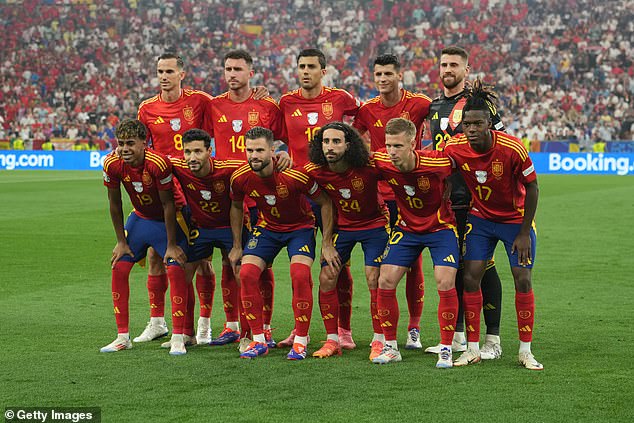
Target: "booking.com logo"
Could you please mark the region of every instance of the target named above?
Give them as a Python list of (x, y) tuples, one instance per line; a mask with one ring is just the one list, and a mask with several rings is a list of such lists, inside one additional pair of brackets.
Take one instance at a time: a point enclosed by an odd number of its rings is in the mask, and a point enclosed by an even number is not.
[(548, 170), (554, 172), (589, 173), (598, 173), (624, 175), (630, 173), (634, 173), (634, 162), (631, 165), (629, 157), (606, 157), (603, 153), (595, 154), (578, 154), (561, 156), (562, 154), (550, 153), (548, 163)]
[(55, 162), (53, 155), (27, 154), (0, 154), (0, 169), (13, 170), (17, 168), (29, 167), (30, 168), (54, 168)]

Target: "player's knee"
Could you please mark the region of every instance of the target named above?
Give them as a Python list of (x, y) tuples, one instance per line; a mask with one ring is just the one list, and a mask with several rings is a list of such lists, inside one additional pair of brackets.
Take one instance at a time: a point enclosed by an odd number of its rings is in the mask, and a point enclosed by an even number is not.
[(319, 276), (319, 287), (320, 291), (325, 292), (331, 291), (331, 290), (335, 289), (337, 279), (332, 277), (327, 274), (328, 271), (323, 267)]
[(521, 276), (515, 279), (515, 287), (517, 292), (524, 293), (529, 293), (532, 288), (532, 286), (531, 277)]
[(473, 292), (477, 291), (480, 287), (480, 280), (475, 274), (471, 273), (465, 272), (463, 279), (464, 290), (468, 292)]
[(198, 267), (196, 271), (197, 274), (205, 276), (213, 276), (214, 272), (213, 268), (211, 264), (212, 263), (207, 260), (202, 260)]
[(381, 274), (378, 279), (378, 287), (381, 289), (396, 289), (397, 283), (399, 281), (396, 281), (391, 278), (387, 275), (385, 275)]

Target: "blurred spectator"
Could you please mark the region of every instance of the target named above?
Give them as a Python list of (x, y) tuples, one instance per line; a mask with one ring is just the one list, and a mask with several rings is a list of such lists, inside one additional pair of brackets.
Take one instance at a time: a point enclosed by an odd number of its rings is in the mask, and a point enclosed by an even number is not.
[(472, 53), (471, 77), (483, 76), (487, 82), (496, 84), (505, 126), (517, 137), (526, 133), (530, 140), (565, 139), (573, 133), (580, 143), (589, 142), (598, 131), (612, 139), (632, 138), (634, 85), (632, 0), (495, 0), (405, 0), (397, 2), (382, 0), (201, 0), (139, 1), (119, 0), (100, 2), (93, 0), (60, 2), (25, 0), (18, 3), (0, 2), (0, 21), (6, 30), (0, 47), (0, 125), (9, 137), (17, 133), (25, 141), (55, 137), (75, 137), (82, 140), (101, 139), (110, 144), (115, 139), (112, 129), (122, 117), (135, 117), (139, 101), (159, 92), (156, 77), (151, 70), (156, 59), (165, 50), (178, 48), (186, 63), (186, 85), (215, 94), (226, 91), (221, 60), (227, 49), (247, 48), (256, 59), (254, 83), (266, 85), (274, 97), (297, 87), (295, 68), (296, 52), (307, 47), (320, 47), (328, 57), (327, 84), (345, 88), (365, 99), (375, 96), (370, 66), (372, 58), (389, 51), (399, 55), (404, 66), (404, 87), (434, 97), (440, 93), (436, 63), (439, 50), (450, 44), (460, 44)]

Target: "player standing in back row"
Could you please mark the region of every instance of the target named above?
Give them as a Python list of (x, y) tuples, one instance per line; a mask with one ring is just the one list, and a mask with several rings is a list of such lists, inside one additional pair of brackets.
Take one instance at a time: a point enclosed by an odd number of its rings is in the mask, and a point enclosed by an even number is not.
[[(285, 135), (294, 166), (299, 167), (309, 162), (308, 152), (310, 143), (321, 127), (330, 122), (343, 121), (344, 116), (356, 116), (361, 103), (351, 95), (347, 91), (322, 85), (322, 80), (326, 73), (326, 59), (324, 53), (317, 49), (305, 49), (300, 52), (297, 59), (298, 77), (301, 88), (283, 95), (280, 101), (280, 108), (283, 115)], [(340, 306), (339, 321), (339, 335), (341, 347), (345, 349), (352, 349), (356, 347), (351, 335), (350, 327), (352, 292), (352, 278), (348, 265), (341, 270), (337, 286)], [(292, 343), (293, 333), (278, 345), (287, 346)], [(313, 205), (313, 209), (319, 224), (319, 208)]]

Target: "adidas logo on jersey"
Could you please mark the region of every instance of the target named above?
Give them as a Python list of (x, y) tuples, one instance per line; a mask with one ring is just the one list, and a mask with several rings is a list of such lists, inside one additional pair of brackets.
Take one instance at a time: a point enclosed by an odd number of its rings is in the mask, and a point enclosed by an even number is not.
[(298, 109), (297, 109), (290, 115), (294, 117), (298, 117), (302, 116), (302, 114), (300, 110)]
[(161, 124), (165, 122), (163, 118), (159, 116), (159, 117), (152, 123), (156, 125)]
[(218, 120), (217, 122), (220, 123), (224, 123), (228, 122), (226, 115), (222, 115)]
[(398, 182), (394, 179), (396, 178), (390, 178), (392, 179), (388, 180), (388, 183), (394, 185), (398, 185)]
[(452, 263), (456, 263), (456, 262), (453, 255), (449, 255), (442, 260), (445, 262)]
[(461, 167), (462, 169), (466, 171), (470, 171), (470, 167), (469, 167), (468, 163), (464, 163)]
[(381, 121), (380, 119), (378, 120), (374, 123), (374, 127), (382, 127), (384, 126)]
[(255, 190), (254, 190), (248, 195), (251, 197), (260, 197), (259, 193)]

